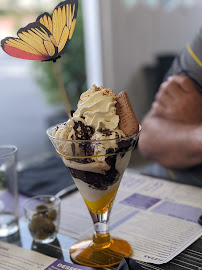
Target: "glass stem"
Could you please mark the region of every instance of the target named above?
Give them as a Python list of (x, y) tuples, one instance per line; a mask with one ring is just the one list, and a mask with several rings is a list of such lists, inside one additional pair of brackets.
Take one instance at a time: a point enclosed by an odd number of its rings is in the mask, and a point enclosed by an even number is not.
[(109, 224), (109, 219), (111, 210), (110, 208), (109, 210), (102, 214), (95, 214), (91, 212), (90, 213), (91, 216), (94, 224), (94, 230), (93, 241), (96, 246), (103, 247), (109, 244), (110, 244)]

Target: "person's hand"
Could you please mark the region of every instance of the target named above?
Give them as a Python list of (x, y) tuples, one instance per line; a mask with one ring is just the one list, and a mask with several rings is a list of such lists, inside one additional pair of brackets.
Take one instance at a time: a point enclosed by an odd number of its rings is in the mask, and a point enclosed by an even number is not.
[(184, 76), (175, 75), (169, 78), (166, 82), (162, 83), (158, 92), (152, 105), (151, 114), (168, 119), (178, 121), (189, 124), (191, 123), (195, 124), (196, 123), (202, 123), (202, 95), (196, 90), (194, 85), (189, 78)]

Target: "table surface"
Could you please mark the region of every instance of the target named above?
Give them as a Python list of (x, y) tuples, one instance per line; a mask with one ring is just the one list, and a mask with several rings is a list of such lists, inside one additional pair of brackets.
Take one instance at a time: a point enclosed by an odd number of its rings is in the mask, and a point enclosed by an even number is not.
[[(26, 221), (20, 220), (19, 225), (20, 229), (18, 233), (9, 237), (1, 239), (2, 240), (29, 250), (33, 250), (52, 257), (63, 260), (67, 262), (71, 262), (69, 255), (69, 249), (77, 240), (67, 236), (60, 234), (58, 234), (54, 242), (45, 245), (39, 244), (34, 242), (28, 230), (28, 225)], [(166, 264), (160, 265), (156, 265), (147, 263), (139, 262), (144, 270), (158, 270), (162, 269), (167, 270), (202, 270), (202, 237), (199, 239), (184, 251), (173, 259), (173, 260)], [(117, 269), (115, 267), (110, 269)]]
[[(71, 262), (69, 255), (69, 249), (77, 240), (67, 236), (60, 234), (57, 235), (57, 239), (53, 242), (49, 244), (45, 245), (35, 243), (32, 238), (30, 234), (28, 229), (28, 225), (26, 221), (20, 220), (19, 224), (20, 226), (20, 232), (8, 238), (0, 239), (18, 246), (25, 248), (25, 249), (37, 251), (43, 254), (63, 260), (67, 262)], [(166, 264), (160, 265), (156, 265), (147, 263), (139, 262), (143, 269), (156, 270), (164, 269), (167, 270), (202, 270), (202, 237), (190, 246), (184, 251), (173, 259), (173, 260)]]

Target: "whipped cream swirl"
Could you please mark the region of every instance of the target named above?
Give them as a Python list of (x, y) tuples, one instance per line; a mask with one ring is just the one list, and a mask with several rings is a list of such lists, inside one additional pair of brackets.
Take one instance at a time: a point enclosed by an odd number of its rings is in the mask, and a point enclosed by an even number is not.
[(116, 97), (113, 92), (112, 90), (103, 88), (104, 87), (96, 87), (94, 84), (93, 87), (82, 94), (78, 103), (78, 107), (73, 116), (76, 117), (83, 117), (88, 125), (94, 128), (95, 130), (96, 131), (100, 129), (108, 129), (112, 130), (118, 128), (119, 118), (119, 117), (116, 113)]

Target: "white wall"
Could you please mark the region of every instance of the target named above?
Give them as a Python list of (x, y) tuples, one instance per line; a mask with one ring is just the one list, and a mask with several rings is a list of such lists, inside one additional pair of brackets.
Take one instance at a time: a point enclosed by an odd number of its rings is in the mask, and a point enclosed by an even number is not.
[[(153, 63), (156, 55), (163, 53), (177, 52), (193, 37), (200, 25), (202, 11), (202, 7), (193, 7), (189, 9), (179, 9), (169, 12), (161, 8), (154, 9), (140, 5), (130, 9), (125, 8), (120, 0), (96, 0), (99, 4), (99, 14), (101, 29), (102, 61), (103, 86), (112, 88), (117, 93), (123, 90), (127, 91), (131, 100), (136, 113), (140, 121), (148, 108), (149, 104), (148, 97), (148, 93), (149, 89), (144, 85), (144, 76), (142, 72), (142, 66)], [(93, 46), (97, 47), (96, 39)], [(94, 80), (91, 75), (91, 82)], [(94, 16), (93, 11), (90, 16)], [(94, 49), (91, 46), (91, 51)]]

